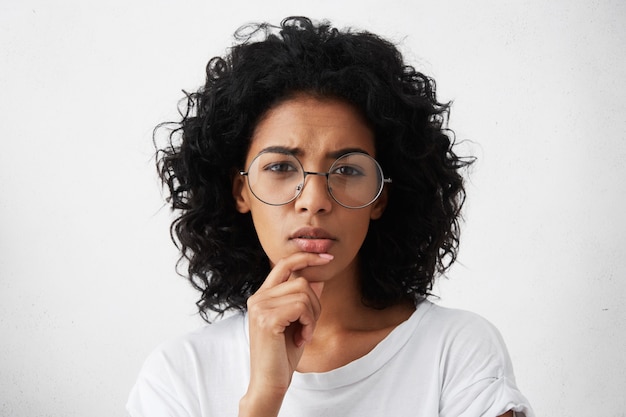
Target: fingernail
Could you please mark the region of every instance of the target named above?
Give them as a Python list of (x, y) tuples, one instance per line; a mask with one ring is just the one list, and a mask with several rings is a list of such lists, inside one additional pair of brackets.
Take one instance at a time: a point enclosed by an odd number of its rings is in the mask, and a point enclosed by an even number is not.
[(318, 253), (319, 257), (330, 260), (334, 259), (334, 256), (332, 254), (326, 253)]

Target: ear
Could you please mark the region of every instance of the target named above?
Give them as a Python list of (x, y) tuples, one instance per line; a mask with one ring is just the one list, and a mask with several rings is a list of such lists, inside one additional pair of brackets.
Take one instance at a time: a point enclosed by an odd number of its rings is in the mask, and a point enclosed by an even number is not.
[(376, 220), (380, 218), (384, 212), (387, 205), (388, 199), (388, 192), (387, 188), (384, 188), (381, 194), (377, 200), (373, 203), (371, 207), (370, 218), (372, 220)]
[(245, 181), (244, 176), (235, 173), (232, 183), (232, 194), (235, 201), (236, 208), (238, 212), (242, 213), (246, 213), (250, 211), (250, 206), (248, 201), (249, 195), (245, 186)]

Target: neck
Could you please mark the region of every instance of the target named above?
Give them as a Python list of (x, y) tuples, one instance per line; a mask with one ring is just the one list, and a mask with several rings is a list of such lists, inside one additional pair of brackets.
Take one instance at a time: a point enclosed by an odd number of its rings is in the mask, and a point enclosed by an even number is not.
[(339, 331), (343, 330), (352, 331), (366, 330), (374, 328), (386, 327), (393, 324), (397, 321), (395, 312), (399, 310), (403, 312), (400, 322), (406, 320), (407, 310), (409, 315), (415, 310), (412, 302), (401, 303), (382, 309), (373, 308), (364, 304), (361, 292), (360, 274), (357, 262), (348, 268), (340, 275), (326, 282), (321, 297), (322, 311), (316, 327), (320, 329), (329, 328), (334, 328)]
[(320, 301), (322, 305), (322, 313), (316, 324), (313, 340), (305, 349), (304, 354), (298, 367), (299, 372), (323, 372), (337, 368), (365, 355), (370, 351), (398, 325), (409, 318), (415, 309), (412, 303), (408, 302), (394, 305), (384, 309), (374, 309), (363, 304), (361, 294), (358, 273), (349, 273), (341, 277), (336, 277), (326, 282)]

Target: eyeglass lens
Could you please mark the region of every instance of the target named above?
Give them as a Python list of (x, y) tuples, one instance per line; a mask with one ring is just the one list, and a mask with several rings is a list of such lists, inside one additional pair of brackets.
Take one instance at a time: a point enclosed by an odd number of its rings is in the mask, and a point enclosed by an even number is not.
[[(251, 163), (247, 173), (249, 186), (252, 192), (259, 200), (271, 205), (281, 205), (289, 203), (299, 195), (304, 187), (306, 175), (321, 174), (305, 172), (299, 160), (292, 154), (273, 152), (261, 152)], [(376, 161), (368, 155), (361, 153), (349, 153), (338, 158), (332, 165), (327, 173), (320, 173), (327, 177), (328, 189), (332, 197), (340, 204), (349, 208), (360, 208), (369, 205), (379, 196), (383, 186), (383, 178), (382, 171)]]

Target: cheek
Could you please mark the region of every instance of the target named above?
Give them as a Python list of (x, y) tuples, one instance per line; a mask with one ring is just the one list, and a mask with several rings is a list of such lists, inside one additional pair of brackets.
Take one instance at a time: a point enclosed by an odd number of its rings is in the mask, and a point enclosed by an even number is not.
[(280, 252), (282, 238), (285, 234), (285, 229), (284, 215), (280, 214), (283, 213), (275, 207), (268, 206), (260, 207), (253, 204), (251, 210), (253, 223), (259, 240), (264, 251), (273, 263), (277, 261), (285, 255)]
[(356, 217), (356, 216), (351, 219), (347, 219), (343, 224), (352, 226), (346, 228), (347, 233), (344, 238), (347, 239), (351, 252), (357, 254), (361, 247), (369, 229), (370, 222), (369, 213), (362, 213), (364, 215)]

